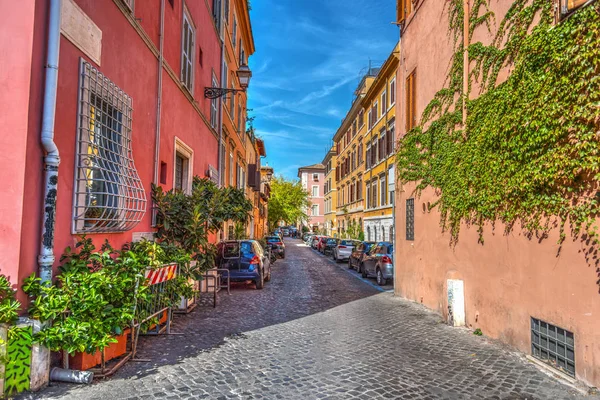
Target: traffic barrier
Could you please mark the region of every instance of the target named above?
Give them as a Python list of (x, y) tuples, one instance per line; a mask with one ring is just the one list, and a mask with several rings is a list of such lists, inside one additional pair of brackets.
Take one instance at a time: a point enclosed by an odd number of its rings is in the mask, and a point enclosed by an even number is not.
[[(142, 302), (138, 300), (134, 312), (134, 319), (132, 322), (132, 329), (135, 333), (132, 352), (134, 358), (136, 353), (138, 338), (144, 324), (150, 323), (152, 324), (149, 329), (143, 332), (144, 335), (157, 335), (163, 333), (171, 334), (172, 306), (178, 299), (178, 295), (169, 291), (168, 282), (177, 277), (178, 271), (178, 265), (174, 263), (172, 264), (167, 264), (157, 268), (148, 268), (145, 272), (145, 279), (146, 283), (149, 287), (150, 300)], [(151, 322), (155, 318), (159, 321)], [(135, 288), (137, 293), (138, 287)]]

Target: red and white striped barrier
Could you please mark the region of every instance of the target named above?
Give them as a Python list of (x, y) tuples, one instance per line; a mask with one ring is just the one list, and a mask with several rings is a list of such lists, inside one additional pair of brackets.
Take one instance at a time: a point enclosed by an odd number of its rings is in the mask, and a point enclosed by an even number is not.
[(175, 277), (177, 270), (177, 264), (170, 264), (172, 265), (167, 265), (159, 268), (150, 270), (150, 269), (146, 270), (145, 277), (148, 281), (148, 285), (153, 285), (161, 283), (172, 279)]

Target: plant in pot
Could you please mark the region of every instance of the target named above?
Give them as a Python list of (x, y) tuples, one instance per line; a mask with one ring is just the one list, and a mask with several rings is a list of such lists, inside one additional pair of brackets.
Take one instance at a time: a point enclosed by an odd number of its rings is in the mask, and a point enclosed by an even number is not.
[[(135, 255), (116, 252), (107, 244), (97, 253), (90, 238), (81, 237), (73, 251), (69, 246), (61, 258), (60, 273), (52, 284), (45, 284), (33, 274), (24, 281), (23, 289), (32, 299), (29, 310), (30, 316), (46, 324), (33, 338), (52, 351), (62, 351), (64, 355), (63, 361), (66, 367), (68, 363), (67, 354), (72, 356), (77, 353), (83, 359), (79, 364), (91, 367), (88, 363), (96, 364), (98, 351), (102, 352), (110, 346), (119, 346), (123, 349), (124, 330), (130, 325), (134, 317), (134, 306), (137, 300), (144, 299), (148, 289), (139, 283), (143, 278), (143, 272), (145, 267)], [(91, 360), (85, 357), (86, 354), (92, 356)], [(119, 350), (112, 355), (118, 356)]]

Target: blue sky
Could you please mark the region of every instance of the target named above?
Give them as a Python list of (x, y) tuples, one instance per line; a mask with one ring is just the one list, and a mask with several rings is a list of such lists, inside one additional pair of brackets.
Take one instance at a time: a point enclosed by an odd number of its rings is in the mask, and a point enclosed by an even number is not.
[(375, 63), (381, 63), (388, 57), (398, 40), (398, 28), (390, 23), (395, 19), (395, 1), (389, 0), (252, 0), (251, 16), (256, 47), (256, 53), (249, 59), (253, 75), (249, 90), (249, 108), (254, 109), (249, 114), (255, 116), (255, 126), (258, 135), (265, 140), (268, 164), (275, 169), (275, 173), (291, 178), (297, 177), (297, 167), (321, 162), (342, 119), (349, 108), (362, 70), (369, 66), (369, 58)]

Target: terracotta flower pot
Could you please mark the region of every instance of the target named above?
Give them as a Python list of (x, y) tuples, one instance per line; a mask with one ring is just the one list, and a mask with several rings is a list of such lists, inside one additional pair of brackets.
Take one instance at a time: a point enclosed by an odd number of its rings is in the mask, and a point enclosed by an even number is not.
[[(93, 354), (83, 353), (76, 353), (69, 357), (69, 368), (77, 370), (88, 370), (101, 364), (102, 359), (100, 349)], [(105, 357), (105, 362), (106, 362), (119, 357), (126, 353), (128, 336), (130, 332), (130, 328), (126, 328), (121, 336), (116, 336), (117, 341), (116, 343), (112, 343), (104, 349)]]

